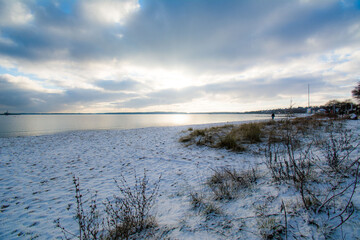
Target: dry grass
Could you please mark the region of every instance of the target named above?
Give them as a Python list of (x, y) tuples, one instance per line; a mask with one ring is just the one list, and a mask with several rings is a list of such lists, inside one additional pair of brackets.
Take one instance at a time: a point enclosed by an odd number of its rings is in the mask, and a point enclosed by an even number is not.
[(262, 142), (261, 138), (263, 133), (262, 130), (266, 124), (264, 123), (247, 123), (249, 124), (235, 125), (226, 125), (218, 127), (214, 127), (202, 129), (198, 129), (191, 131), (188, 135), (181, 137), (179, 141), (188, 145), (194, 144), (206, 146), (214, 148), (225, 148), (234, 151), (241, 152), (246, 150), (244, 144), (252, 144)]
[(191, 192), (190, 195), (191, 203), (193, 207), (193, 208), (198, 210), (202, 213), (208, 216), (211, 215), (217, 215), (221, 214), (221, 209), (212, 202), (207, 200), (203, 194), (196, 192)]
[(208, 179), (207, 184), (213, 192), (215, 199), (220, 200), (225, 199), (230, 200), (236, 198), (240, 189), (244, 189), (249, 188), (255, 183), (258, 178), (257, 171), (253, 169), (246, 171), (237, 171), (237, 169), (224, 167), (217, 170), (213, 170), (214, 172), (212, 176)]

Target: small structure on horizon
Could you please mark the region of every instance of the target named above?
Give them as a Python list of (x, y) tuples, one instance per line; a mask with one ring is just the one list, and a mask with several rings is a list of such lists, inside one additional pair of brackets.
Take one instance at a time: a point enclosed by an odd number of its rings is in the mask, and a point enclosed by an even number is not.
[(310, 106), (310, 84), (308, 84), (308, 106), (306, 114), (307, 113), (308, 114), (312, 114), (312, 108)]

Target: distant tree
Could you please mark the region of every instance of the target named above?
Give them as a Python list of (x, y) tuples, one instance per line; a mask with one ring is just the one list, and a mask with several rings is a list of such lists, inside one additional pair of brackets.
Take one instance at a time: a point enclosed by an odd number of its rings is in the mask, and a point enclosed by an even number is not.
[(358, 84), (352, 91), (352, 96), (360, 102), (360, 82), (358, 82)]
[(324, 106), (327, 107), (331, 107), (335, 105), (337, 107), (350, 106), (352, 103), (354, 106), (354, 102), (350, 99), (347, 99), (343, 101), (335, 100), (331, 100), (327, 102)]
[(341, 104), (342, 103), (338, 100), (332, 100), (328, 101), (325, 105), (327, 107), (332, 107), (333, 105), (337, 106)]

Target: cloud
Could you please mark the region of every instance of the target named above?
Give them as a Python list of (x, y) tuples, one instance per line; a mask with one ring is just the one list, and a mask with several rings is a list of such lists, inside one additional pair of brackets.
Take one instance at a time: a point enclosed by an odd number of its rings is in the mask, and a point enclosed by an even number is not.
[[(29, 20), (18, 26), (1, 28), (2, 36), (15, 44), (11, 47), (0, 45), (0, 53), (10, 56), (42, 61), (46, 59), (68, 59), (87, 60), (116, 58), (148, 65), (159, 64), (173, 66), (178, 64), (196, 68), (242, 68), (271, 57), (273, 61), (281, 61), (287, 58), (315, 52), (325, 51), (344, 44), (356, 44), (360, 38), (354, 36), (352, 28), (360, 21), (359, 9), (342, 6), (339, 1), (278, 1), (274, 2), (264, 1), (199, 1), (195, 3), (191, 1), (143, 1), (141, 7), (135, 0), (113, 1), (91, 1), (76, 1), (71, 12), (67, 13), (54, 1), (41, 5), (18, 1), (15, 2), (23, 9), (31, 8), (33, 24), (26, 24)], [(3, 15), (6, 21), (11, 21), (11, 16)]]
[(119, 81), (113, 80), (100, 80), (95, 83), (95, 85), (109, 91), (121, 91), (134, 90), (140, 87), (141, 87), (141, 83), (138, 82), (130, 79), (126, 79), (126, 80)]
[(123, 25), (131, 14), (139, 9), (140, 6), (136, 0), (125, 0), (121, 1), (111, 0), (105, 0), (101, 1), (93, 0), (81, 0), (80, 3), (80, 8), (85, 18), (90, 22), (95, 21), (102, 23), (117, 23)]
[[(114, 105), (122, 109), (135, 111), (144, 108), (155, 110), (176, 105), (189, 107), (195, 101), (208, 101), (215, 105), (227, 107), (232, 99), (237, 102), (269, 102), (299, 96), (303, 101), (303, 91), (309, 82), (318, 96), (331, 96), (328, 91), (337, 89), (337, 96), (346, 97), (350, 95), (349, 89), (360, 77), (358, 68), (360, 41), (360, 10), (358, 1), (321, 0), (317, 1), (291, 0), (268, 1), (264, 0), (227, 1), (215, 0), (182, 1), (154, 0), (139, 1), (133, 0), (89, 0), (65, 1), (16, 0), (12, 1), (0, 0), (0, 67), (14, 76), (2, 76), (2, 93), (7, 95), (1, 98), (0, 105), (23, 111), (69, 111), (80, 108), (87, 111), (102, 105), (109, 111), (118, 111)], [(9, 93), (19, 94), (19, 99), (14, 99)]]
[(124, 34), (124, 42), (128, 43), (129, 58), (149, 64), (159, 63), (164, 64), (186, 64), (191, 65), (198, 69), (213, 69), (244, 68), (262, 61), (281, 61), (306, 54), (325, 51), (346, 44), (358, 44), (358, 38), (354, 39), (349, 29), (360, 20), (359, 10), (341, 7), (338, 1), (320, 1), (314, 2), (288, 1), (227, 1), (225, 5), (220, 1), (199, 1), (195, 4), (190, 1), (181, 2), (175, 1), (147, 1), (142, 10), (129, 22)]
[(217, 97), (222, 104), (226, 104), (226, 102), (229, 98), (235, 101), (246, 103), (253, 103), (275, 99), (276, 100), (280, 100), (294, 98), (300, 98), (308, 94), (308, 83), (311, 83), (312, 94), (315, 94), (324, 91), (336, 91), (337, 87), (313, 76), (298, 76), (300, 77), (295, 77), (279, 79), (253, 79), (250, 81), (244, 81), (236, 80), (219, 83), (208, 84), (203, 86), (191, 87), (180, 89), (168, 89), (152, 92), (144, 96), (134, 98), (130, 100), (121, 103), (121, 107), (132, 108), (144, 108), (150, 106), (157, 106), (179, 104), (189, 102), (203, 98), (213, 99)]
[[(74, 3), (73, 10), (70, 14), (64, 11), (56, 1), (48, 1), (43, 4), (37, 4), (32, 1), (17, 2), (23, 6), (31, 9), (32, 13), (32, 17), (31, 21), (21, 21), (22, 24), (2, 26), (0, 30), (0, 36), (13, 44), (11, 45), (0, 42), (0, 54), (5, 56), (39, 62), (51, 60), (75, 60), (82, 61), (90, 59), (101, 58), (114, 57), (113, 53), (119, 53), (119, 46), (118, 42), (120, 33), (115, 21), (112, 23), (108, 22), (96, 21), (97, 15), (106, 16), (103, 9), (109, 9), (112, 1), (82, 1)], [(118, 9), (122, 9), (123, 4), (127, 9), (132, 1), (122, 2), (116, 3), (112, 11), (107, 16), (109, 16)], [(3, 16), (5, 22), (11, 22), (12, 16), (8, 14)], [(19, 13), (11, 12), (16, 15)], [(94, 13), (95, 9), (99, 10)], [(126, 12), (130, 12), (129, 8)]]
[(13, 76), (6, 74), (8, 75), (0, 75), (0, 107), (1, 107), (10, 111), (23, 112), (44, 112), (65, 111), (68, 109), (75, 111), (83, 107), (88, 108), (95, 104), (103, 102), (114, 102), (136, 96), (135, 94), (121, 93), (110, 93), (92, 89), (82, 89), (78, 88), (68, 89), (61, 91), (47, 91), (41, 88), (39, 88), (30, 80), (26, 78)]
[(200, 88), (190, 87), (191, 88), (177, 89), (166, 89), (149, 93), (148, 95), (131, 99), (132, 100), (125, 101), (119, 104), (121, 106), (127, 108), (144, 108), (150, 106), (155, 106), (168, 105), (188, 102), (192, 100), (200, 97), (204, 95)]
[(1, 0), (0, 3), (0, 26), (13, 26), (22, 25), (27, 23), (33, 20), (33, 15), (32, 15), (30, 10), (26, 5), (21, 2), (23, 1), (15, 0), (9, 1), (5, 0)]

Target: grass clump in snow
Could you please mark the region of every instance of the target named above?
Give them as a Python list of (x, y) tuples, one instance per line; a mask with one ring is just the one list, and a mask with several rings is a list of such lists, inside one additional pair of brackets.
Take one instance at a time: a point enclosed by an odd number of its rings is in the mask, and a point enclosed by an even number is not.
[(131, 188), (124, 177), (122, 175), (120, 180), (115, 182), (119, 191), (119, 195), (115, 195), (110, 199), (103, 203), (105, 210), (102, 214), (97, 206), (96, 196), (92, 196), (89, 200), (84, 200), (81, 192), (79, 179), (74, 177), (75, 194), (76, 204), (76, 213), (75, 217), (78, 229), (78, 233), (76, 234), (69, 231), (60, 224), (60, 219), (56, 220), (57, 225), (63, 232), (65, 239), (71, 239), (76, 238), (85, 240), (96, 239), (116, 240), (117, 239), (128, 239), (133, 235), (138, 234), (147, 229), (155, 228), (156, 224), (155, 217), (151, 215), (151, 210), (158, 193), (160, 178), (158, 182), (154, 183), (153, 188), (149, 189), (149, 182), (145, 170), (142, 178), (135, 176), (135, 184)]
[(237, 131), (239, 131), (241, 136), (242, 136), (243, 141), (248, 141), (251, 143), (256, 143), (261, 142), (261, 136), (264, 125), (263, 123), (247, 123), (249, 124), (244, 124), (240, 125), (238, 129), (234, 130)]
[(221, 200), (225, 199), (230, 200), (236, 198), (240, 189), (244, 189), (249, 188), (255, 183), (258, 177), (257, 176), (256, 170), (252, 169), (253, 170), (244, 171), (240, 172), (233, 168), (222, 167), (218, 170), (214, 170), (212, 176), (208, 179), (207, 184), (209, 186), (217, 200)]
[(236, 135), (232, 133), (229, 133), (220, 139), (220, 141), (216, 146), (220, 148), (225, 148), (233, 151), (240, 152), (245, 151), (245, 147), (241, 144)]
[(202, 194), (198, 192), (191, 192), (190, 195), (191, 203), (193, 207), (193, 208), (198, 210), (204, 214), (208, 216), (211, 215), (217, 215), (221, 214), (221, 211), (219, 207), (214, 203), (210, 201), (206, 200), (205, 196)]
[(246, 150), (243, 144), (252, 144), (256, 143), (261, 142), (262, 130), (265, 125), (264, 123), (247, 123), (249, 124), (235, 125), (227, 125), (202, 129), (197, 129), (192, 131), (185, 136), (181, 137), (179, 141), (185, 143), (189, 145), (193, 144), (206, 146), (214, 148), (224, 148), (234, 151), (242, 152)]
[(258, 226), (260, 234), (263, 240), (264, 239), (284, 239), (284, 233), (285, 229), (283, 225), (281, 225), (279, 220), (275, 217), (266, 217), (259, 220), (258, 221)]

